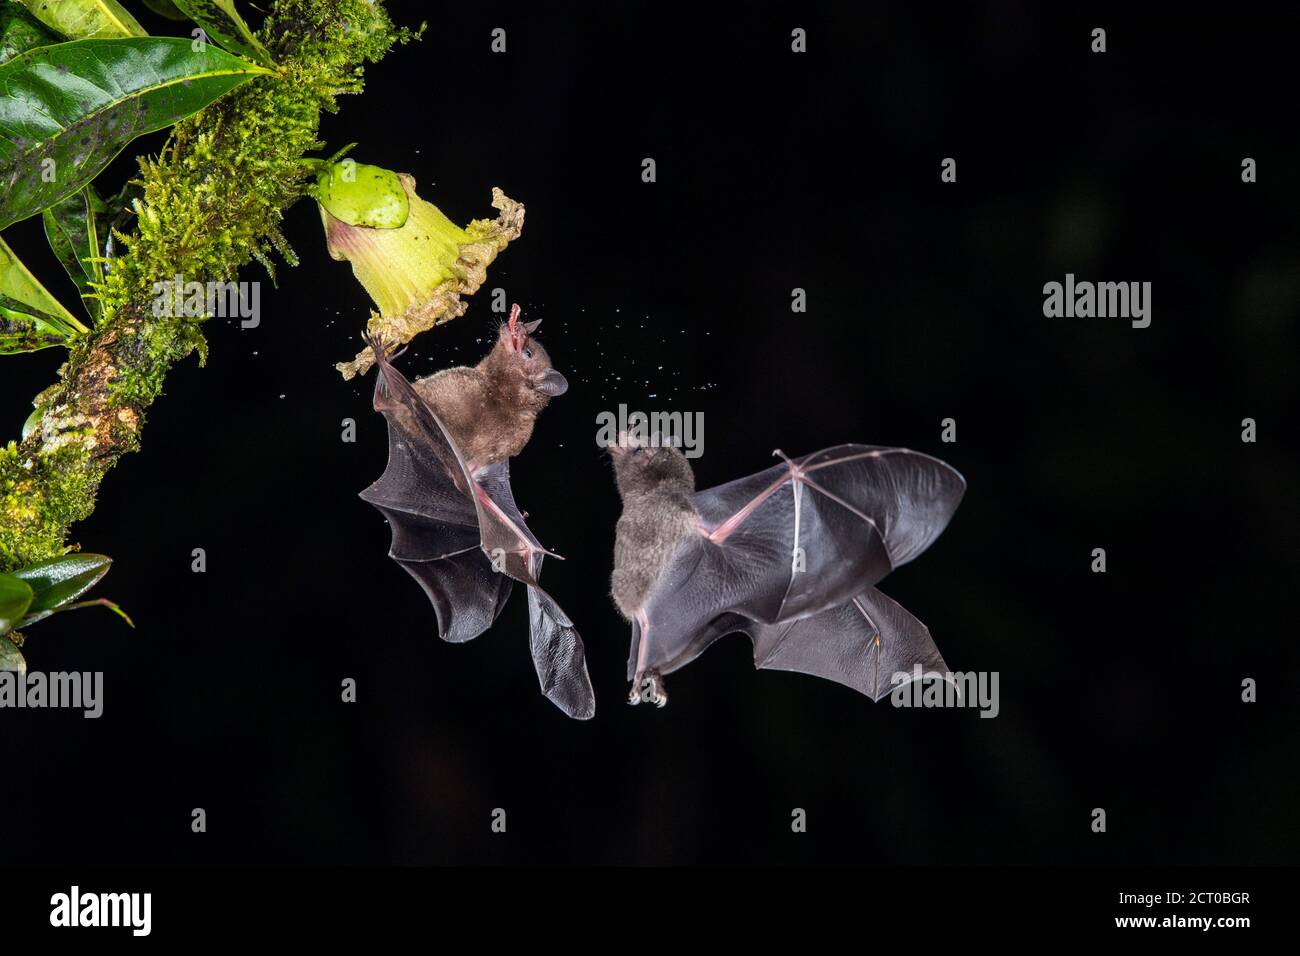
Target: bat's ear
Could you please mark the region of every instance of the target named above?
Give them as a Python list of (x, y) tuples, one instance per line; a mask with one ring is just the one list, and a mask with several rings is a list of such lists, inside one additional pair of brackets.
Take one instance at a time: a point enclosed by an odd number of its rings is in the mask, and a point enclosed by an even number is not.
[(541, 324), (542, 320), (538, 319), (524, 324), (523, 327), (528, 334), (532, 334)]
[(537, 391), (550, 397), (555, 397), (567, 391), (568, 383), (564, 376), (555, 369), (551, 368), (546, 370), (540, 377), (534, 386)]

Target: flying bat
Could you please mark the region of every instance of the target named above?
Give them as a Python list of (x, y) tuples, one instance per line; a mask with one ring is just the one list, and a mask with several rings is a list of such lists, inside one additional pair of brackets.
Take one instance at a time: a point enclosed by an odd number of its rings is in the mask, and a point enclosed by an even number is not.
[(434, 607), (441, 639), (456, 643), (469, 641), (489, 628), (502, 610), (516, 580), (527, 587), (530, 622), (530, 646), (542, 693), (571, 718), (587, 719), (594, 715), (595, 703), (580, 636), (569, 617), (539, 584), (542, 561), (549, 553), (530, 532), (512, 494), (508, 460), (528, 442), (537, 415), (553, 395), (563, 394), (568, 385), (531, 334), (539, 323), (519, 323), (516, 305), (490, 354), (476, 367), (448, 369), (411, 384), (395, 367), (384, 343), (368, 338), (378, 370), (373, 406), (388, 420), (389, 458), (383, 475), (359, 495), (387, 517), (392, 535), (389, 555), (419, 582)]
[(689, 663), (718, 638), (740, 630), (752, 639), (756, 668), (800, 672), (839, 682), (877, 701), (890, 692), (895, 673), (947, 670), (926, 626), (873, 585), (926, 549), (946, 527), (966, 489), (962, 475), (942, 461), (907, 449), (845, 444), (793, 459), (776, 452), (784, 462), (750, 476), (697, 493), (689, 460), (677, 449), (622, 437), (610, 451), (624, 508), (616, 529), (612, 598), (633, 629), (627, 676), (632, 685), (629, 702), (667, 703), (662, 677)]

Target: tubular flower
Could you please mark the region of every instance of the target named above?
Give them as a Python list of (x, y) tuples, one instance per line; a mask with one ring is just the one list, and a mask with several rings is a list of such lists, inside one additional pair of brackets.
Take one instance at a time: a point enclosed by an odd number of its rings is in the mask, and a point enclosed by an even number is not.
[[(412, 176), (345, 160), (324, 167), (317, 179), (317, 197), (330, 255), (335, 259), (350, 261), (355, 275), (377, 307), (366, 326), (369, 333), (391, 343), (407, 343), (419, 333), (463, 314), (468, 306), (460, 297), (475, 293), (486, 280), (487, 267), (522, 230), (525, 208), (494, 187), (492, 205), (499, 213), (495, 220), (479, 219), (461, 229), (432, 204), (418, 197)], [(365, 348), (350, 361), (335, 365), (346, 380), (367, 371), (373, 363), (373, 351)]]

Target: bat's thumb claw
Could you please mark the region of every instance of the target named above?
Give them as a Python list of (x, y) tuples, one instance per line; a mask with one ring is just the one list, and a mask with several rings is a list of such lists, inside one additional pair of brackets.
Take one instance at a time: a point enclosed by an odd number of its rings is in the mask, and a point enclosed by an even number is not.
[(781, 458), (792, 470), (796, 468), (795, 462), (790, 459), (781, 449), (778, 448), (773, 451), (772, 456)]
[(371, 333), (364, 330), (361, 335), (363, 341), (373, 352), (376, 364), (382, 367), (391, 363), (391, 361), (403, 355), (407, 347), (396, 342), (390, 344), (381, 333)]

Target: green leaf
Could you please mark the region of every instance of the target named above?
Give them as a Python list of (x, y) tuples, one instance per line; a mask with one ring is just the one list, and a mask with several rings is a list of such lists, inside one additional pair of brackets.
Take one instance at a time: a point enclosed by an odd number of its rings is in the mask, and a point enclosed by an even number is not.
[(43, 562), (12, 572), (11, 576), (26, 583), (32, 592), (32, 599), (27, 611), (28, 615), (55, 611), (79, 597), (96, 584), (108, 571), (112, 562), (108, 555), (77, 553)]
[(132, 628), (136, 627), (132, 620), (122, 608), (113, 601), (103, 598), (99, 598), (62, 606), (51, 612), (43, 612), (36, 618), (29, 617), (22, 620), (23, 626), (48, 616), (52, 613), (58, 613), (71, 610), (97, 606), (106, 607), (125, 621)]
[(21, 6), (16, 3), (6, 2), (0, 8), (0, 65), (28, 49), (60, 42), (60, 38), (45, 28)]
[(43, 23), (68, 39), (107, 37), (147, 36), (147, 31), (115, 0), (22, 0), (25, 6)]
[(31, 274), (4, 241), (0, 237), (0, 354), (34, 350), (64, 343), (88, 330), (65, 309)]
[[(52, 315), (76, 326), (76, 320), (40, 283), (25, 266), (4, 240), (0, 237), (0, 295), (19, 303), (30, 306), (39, 313)], [(89, 331), (81, 326), (80, 332)]]
[(207, 34), (228, 50), (248, 57), (266, 65), (273, 63), (269, 53), (236, 10), (234, 0), (175, 0), (176, 5), (202, 27)]
[(21, 673), (25, 673), (27, 669), (25, 659), (17, 647), (5, 637), (0, 637), (0, 671), (11, 671)]
[(25, 614), (33, 598), (33, 591), (26, 582), (13, 575), (0, 573), (0, 635), (9, 632)]
[(0, 66), (0, 137), (0, 229), (34, 214), (84, 187), (133, 138), (166, 127), (203, 108), (231, 89), (269, 71), (207, 44), (195, 51), (188, 39), (167, 37), (132, 37), (128, 38), (79, 40), (31, 50)]
[(152, 11), (166, 18), (179, 21), (188, 20), (189, 16), (182, 11), (170, 0), (142, 0), (145, 6)]
[(45, 348), (69, 344), (70, 340), (75, 337), (49, 316), (32, 314), (29, 307), (15, 309), (8, 306), (18, 304), (0, 295), (0, 355), (37, 351)]
[(45, 232), (50, 245), (79, 291), (87, 311), (94, 320), (98, 321), (101, 315), (99, 299), (94, 298), (92, 284), (102, 284), (104, 279), (101, 258), (103, 254), (101, 219), (107, 208), (90, 185), (47, 208), (42, 214)]

